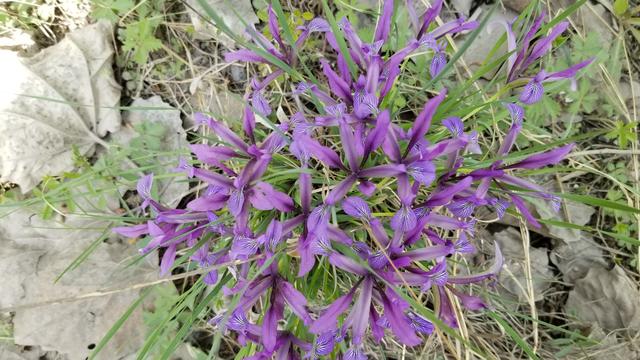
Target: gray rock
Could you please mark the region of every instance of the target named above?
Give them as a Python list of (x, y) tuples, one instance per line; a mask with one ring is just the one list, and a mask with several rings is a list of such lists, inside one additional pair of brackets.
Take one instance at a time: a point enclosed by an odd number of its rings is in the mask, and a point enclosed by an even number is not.
[[(489, 54), (495, 44), (497, 39), (505, 33), (505, 27), (501, 24), (513, 20), (518, 14), (510, 10), (497, 9), (492, 14), (486, 27), (479, 33), (477, 37), (461, 57), (473, 72), (481, 66)], [(489, 61), (494, 60), (507, 53), (506, 42), (493, 56)], [(495, 74), (493, 71), (484, 75), (485, 78), (492, 78)], [(465, 36), (457, 40), (459, 46), (465, 41)], [(482, 13), (486, 13), (486, 7), (483, 7), (480, 17)]]
[[(576, 202), (567, 200), (563, 200), (564, 205), (569, 218), (568, 218), (562, 208), (559, 212), (553, 210), (547, 201), (532, 198), (528, 200), (534, 205), (536, 213), (543, 219), (559, 220), (581, 226), (586, 225), (595, 213), (595, 208)], [(544, 226), (548, 231), (549, 235), (566, 243), (570, 243), (574, 241), (580, 241), (581, 230), (545, 224)]]
[(529, 5), (530, 1), (526, 0), (501, 0), (504, 5), (504, 6), (519, 13), (520, 12), (521, 12)]
[(451, 3), (455, 10), (459, 13), (466, 16), (469, 16), (472, 3), (472, 0), (452, 0)]
[[(624, 101), (627, 102), (635, 101), (637, 105), (640, 103), (640, 83), (636, 81), (632, 81), (631, 83), (623, 81), (619, 85), (620, 94)], [(633, 86), (633, 91), (631, 90)]]

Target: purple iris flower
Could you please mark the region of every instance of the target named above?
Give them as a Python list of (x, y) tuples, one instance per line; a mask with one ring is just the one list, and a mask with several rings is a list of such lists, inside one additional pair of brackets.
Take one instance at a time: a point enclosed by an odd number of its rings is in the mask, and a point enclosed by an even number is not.
[[(536, 37), (543, 24), (546, 15), (543, 14), (538, 17), (526, 32), (519, 45), (516, 40), (516, 35), (513, 28), (516, 19), (509, 23), (504, 24), (507, 31), (507, 39), (508, 51), (513, 53), (509, 58), (507, 64), (507, 82), (512, 82), (525, 76), (525, 72), (539, 59), (551, 51), (552, 42), (565, 31), (569, 25), (569, 21), (563, 21), (554, 26), (550, 31), (548, 35)], [(565, 70), (549, 73), (544, 70), (539, 71), (536, 75), (530, 78), (520, 94), (519, 99), (522, 103), (528, 105), (533, 104), (541, 100), (544, 93), (543, 83), (568, 79), (572, 80), (572, 86), (575, 87), (575, 77), (578, 71), (584, 68), (593, 62), (595, 58), (592, 58), (571, 66)]]
[[(253, 28), (247, 32), (256, 47), (229, 52), (226, 60), (265, 63), (276, 69), (263, 77), (252, 79), (245, 92), (243, 109), (237, 113), (237, 129), (204, 114), (195, 114), (196, 123), (208, 126), (213, 141), (189, 146), (196, 161), (181, 160), (179, 170), (201, 184), (181, 208), (169, 208), (153, 197), (153, 174), (143, 176), (136, 186), (142, 205), (135, 210), (150, 216), (146, 223), (115, 227), (112, 231), (130, 238), (143, 237), (142, 255), (159, 249), (160, 272), (167, 275), (177, 264), (189, 259), (202, 269), (201, 281), (207, 285), (216, 285), (223, 270), (234, 280), (223, 291), (224, 296), (238, 296), (238, 303), (212, 319), (209, 324), (234, 332), (240, 345), (254, 344), (250, 359), (293, 359), (337, 356), (351, 360), (366, 359), (364, 343), (369, 335), (378, 343), (387, 335), (407, 346), (416, 346), (433, 333), (436, 327), (398, 291), (422, 292), (435, 315), (447, 325), (457, 327), (454, 301), (468, 311), (482, 311), (491, 305), (466, 289), (468, 284), (478, 284), (496, 277), (504, 262), (496, 243), (491, 266), (483, 272), (451, 275), (449, 257), (477, 252), (474, 245), (475, 211), (480, 206), (492, 207), (500, 218), (512, 205), (533, 225), (538, 225), (524, 200), (529, 196), (540, 197), (559, 207), (559, 200), (539, 185), (517, 176), (520, 169), (535, 169), (559, 163), (573, 148), (573, 143), (549, 151), (510, 159), (525, 118), (524, 106), (541, 100), (545, 83), (574, 77), (592, 61), (586, 61), (557, 72), (535, 71), (531, 78), (530, 69), (567, 27), (561, 22), (547, 34), (538, 34), (544, 17), (538, 18), (517, 45), (513, 22), (507, 25), (507, 45), (514, 54), (507, 59), (508, 83), (523, 84), (516, 103), (504, 103), (512, 122), (491, 163), (468, 161), (481, 151), (477, 132), (467, 129), (461, 118), (448, 113), (457, 100), (447, 96), (447, 89), (435, 90), (415, 118), (407, 119), (406, 113), (391, 106), (395, 83), (405, 60), (422, 49), (431, 49), (430, 72), (432, 79), (442, 73), (448, 58), (443, 37), (474, 29), (478, 23), (460, 18), (434, 27), (444, 2), (437, 0), (419, 17), (410, 0), (406, 4), (416, 36), (394, 50), (394, 0), (384, 0), (372, 39), (362, 39), (347, 18), (337, 22), (346, 50), (325, 20), (316, 18), (295, 29), (293, 45), (281, 31), (275, 10), (269, 5), (266, 23), (272, 42)], [(296, 68), (306, 41), (317, 34), (327, 45), (328, 56), (320, 56), (315, 68), (323, 72), (312, 80), (292, 78), (278, 64)], [(307, 286), (329, 269), (352, 286), (339, 294)], [(282, 91), (282, 106), (274, 117), (269, 88), (279, 76), (293, 84), (291, 92)], [(294, 318), (300, 323), (295, 337), (282, 322)], [(280, 119), (275, 126), (268, 121)]]

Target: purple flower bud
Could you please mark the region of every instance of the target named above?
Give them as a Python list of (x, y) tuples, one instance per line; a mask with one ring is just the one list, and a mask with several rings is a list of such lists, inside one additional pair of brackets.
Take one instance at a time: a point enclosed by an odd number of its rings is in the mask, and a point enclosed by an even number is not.
[(420, 182), (423, 186), (428, 186), (435, 180), (436, 174), (436, 167), (432, 162), (428, 161), (417, 161), (412, 163), (407, 166), (407, 171), (416, 181)]
[(366, 118), (370, 115), (377, 115), (379, 110), (378, 109), (378, 99), (376, 95), (372, 93), (356, 93), (354, 96), (354, 114), (357, 118), (362, 119)]
[(480, 298), (476, 296), (466, 294), (455, 290), (451, 291), (459, 298), (461, 302), (463, 307), (469, 310), (476, 311), (487, 309), (488, 305)]
[(283, 236), (282, 223), (274, 219), (270, 223), (264, 235), (264, 244), (268, 246), (273, 251), (281, 241)]
[(524, 109), (520, 106), (514, 103), (507, 103), (503, 105), (507, 108), (507, 109), (509, 113), (511, 116), (512, 122), (516, 124), (521, 124), (522, 121), (524, 117)]
[(322, 314), (309, 328), (309, 332), (316, 334), (328, 331), (336, 326), (337, 318), (347, 310), (353, 299), (354, 289), (351, 290), (351, 291), (335, 300)]
[[(238, 309), (238, 310), (233, 311), (229, 318), (227, 322), (226, 327), (230, 329), (241, 333), (245, 333), (250, 323), (247, 319), (243, 311)], [(223, 319), (219, 318), (216, 323)]]
[(443, 126), (444, 126), (451, 132), (452, 136), (457, 138), (458, 137), (462, 136), (464, 131), (464, 125), (459, 117), (451, 117), (442, 121)]
[(153, 182), (153, 174), (149, 174), (140, 178), (138, 182), (137, 183), (137, 191), (140, 196), (145, 200), (151, 198), (151, 190)]
[(431, 7), (427, 9), (424, 13), (422, 17), (423, 21), (417, 35), (418, 39), (422, 37), (428, 29), (431, 24), (439, 15), (441, 11), (443, 4), (443, 0), (435, 0), (431, 5)]
[(441, 102), (443, 101), (447, 93), (447, 89), (443, 89), (437, 96), (429, 100), (425, 105), (423, 109), (420, 113), (416, 119), (412, 128), (412, 134), (407, 148), (409, 152), (417, 142), (424, 137), (430, 126), (432, 118)]
[(244, 191), (241, 189), (234, 189), (229, 193), (228, 208), (232, 215), (237, 216), (242, 212), (244, 206), (245, 200)]
[(448, 205), (447, 207), (455, 217), (464, 218), (472, 216), (475, 206), (474, 204), (466, 199), (455, 201)]
[(372, 196), (376, 189), (376, 185), (372, 182), (364, 180), (361, 180), (359, 184), (358, 183), (358, 188), (362, 194), (366, 197)]
[(387, 256), (381, 251), (377, 251), (369, 256), (368, 258), (368, 262), (370, 266), (374, 269), (378, 270), (383, 268), (387, 265), (388, 261)]
[(161, 261), (160, 268), (160, 274), (161, 276), (165, 275), (169, 272), (175, 261), (176, 257), (176, 246), (178, 245), (172, 245), (168, 247), (167, 247)]
[(315, 85), (311, 83), (303, 81), (299, 83), (298, 84), (293, 93), (295, 95), (299, 95), (306, 92), (314, 87), (315, 87)]
[(446, 55), (443, 51), (439, 51), (434, 54), (434, 55), (431, 62), (429, 71), (432, 79), (436, 78), (442, 71), (445, 67), (447, 62), (446, 59)]
[(467, 236), (464, 232), (461, 232), (458, 241), (455, 242), (454, 247), (456, 252), (465, 254), (470, 253), (475, 253), (476, 249), (474, 245), (470, 242)]
[(113, 233), (114, 232), (120, 235), (125, 236), (129, 238), (136, 238), (146, 234), (149, 232), (147, 223), (143, 223), (136, 225), (119, 227), (115, 227), (111, 229)]
[(378, 23), (375, 32), (374, 37), (374, 41), (386, 41), (389, 35), (390, 30), (391, 26), (391, 19), (393, 14), (394, 4), (394, 0), (385, 0), (383, 6), (382, 12), (378, 19)]
[(329, 262), (333, 265), (341, 269), (349, 272), (355, 274), (363, 276), (368, 274), (368, 270), (364, 267), (355, 261), (348, 257), (343, 255), (336, 252), (332, 252), (329, 256)]
[(326, 106), (324, 110), (330, 115), (336, 118), (340, 118), (343, 117), (346, 112), (346, 105), (343, 103), (336, 103), (338, 104), (327, 106)]
[(250, 50), (246, 49), (242, 49), (234, 51), (225, 54), (225, 62), (230, 63), (235, 61), (248, 62), (265, 63), (269, 63), (263, 57)]
[(576, 144), (571, 143), (555, 149), (545, 152), (532, 155), (519, 162), (506, 167), (508, 169), (518, 168), (529, 169), (537, 169), (548, 165), (552, 165), (556, 164), (562, 160), (572, 151)]
[(323, 205), (317, 207), (312, 210), (308, 218), (307, 223), (307, 228), (310, 233), (320, 233), (325, 231), (328, 225), (329, 221), (329, 208)]

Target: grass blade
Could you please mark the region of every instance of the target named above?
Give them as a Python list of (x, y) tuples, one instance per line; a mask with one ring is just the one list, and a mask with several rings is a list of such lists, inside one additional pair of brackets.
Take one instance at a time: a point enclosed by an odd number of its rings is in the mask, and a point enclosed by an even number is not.
[(224, 275), (211, 292), (196, 306), (188, 320), (184, 322), (174, 337), (161, 356), (161, 359), (165, 360), (170, 358), (174, 351), (180, 344), (192, 327), (192, 324), (198, 319), (200, 315), (212, 302), (222, 288), (231, 278), (230, 274), (225, 271)]
[(635, 214), (640, 214), (640, 209), (628, 206), (614, 201), (593, 197), (588, 195), (584, 195), (563, 193), (556, 193), (557, 196), (567, 199), (598, 207), (601, 207), (630, 213)]

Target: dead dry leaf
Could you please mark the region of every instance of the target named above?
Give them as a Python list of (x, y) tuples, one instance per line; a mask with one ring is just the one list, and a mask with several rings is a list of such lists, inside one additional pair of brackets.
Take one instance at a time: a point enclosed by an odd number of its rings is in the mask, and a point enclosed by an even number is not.
[[(133, 284), (146, 282), (157, 278), (157, 265), (147, 262), (129, 268), (125, 266), (136, 254), (135, 249), (126, 243), (115, 241), (100, 244), (82, 264), (55, 282), (56, 278), (95, 240), (99, 237), (106, 225), (104, 221), (72, 215), (47, 221), (38, 218), (37, 209), (20, 208), (0, 219), (0, 272), (14, 274), (3, 285), (0, 294), (0, 308), (13, 309), (13, 339), (16, 344), (41, 347), (45, 350), (54, 350), (73, 359), (83, 359), (87, 357), (91, 348), (97, 344), (139, 294), (139, 290), (126, 290)], [(135, 352), (144, 341), (144, 333), (140, 331), (144, 326), (141, 310), (137, 310), (125, 323), (123, 327), (102, 352), (99, 359), (119, 359)], [(73, 299), (103, 289), (125, 289), (116, 293), (78, 301)]]
[(0, 180), (18, 184), (24, 193), (36, 186), (45, 175), (55, 175), (73, 169), (72, 146), (77, 146), (84, 155), (90, 154), (99, 138), (118, 129), (120, 125), (119, 103), (120, 89), (113, 78), (112, 63), (111, 27), (108, 23), (100, 22), (70, 33), (65, 39), (29, 58), (19, 58), (16, 52), (0, 51), (0, 76), (3, 80), (2, 92), (0, 98)]
[[(507, 229), (497, 232), (493, 236), (494, 240), (498, 242), (505, 259), (505, 266), (509, 271), (502, 271), (499, 278), (501, 285), (514, 297), (520, 302), (525, 302), (529, 297), (527, 286), (526, 267), (526, 261), (520, 232), (512, 226)], [(533, 286), (534, 300), (537, 301), (542, 300), (544, 292), (549, 288), (553, 279), (553, 274), (549, 266), (549, 259), (546, 249), (531, 248), (529, 249), (531, 266), (531, 273)]]
[(619, 329), (640, 329), (640, 294), (635, 283), (628, 277), (622, 268), (616, 265), (610, 270), (601, 266), (595, 266), (589, 269), (585, 277), (576, 281), (574, 289), (570, 291), (565, 310), (569, 314), (573, 314), (579, 319), (588, 323), (596, 323), (603, 329), (611, 331)]
[(579, 234), (577, 238), (572, 240), (569, 245), (564, 243), (557, 246), (550, 252), (550, 259), (552, 263), (556, 265), (563, 275), (563, 280), (568, 283), (573, 284), (577, 280), (585, 277), (589, 269), (595, 266), (606, 267), (606, 262), (602, 256), (602, 252), (598, 246), (591, 237), (585, 234)]

